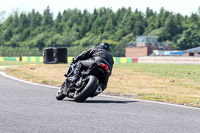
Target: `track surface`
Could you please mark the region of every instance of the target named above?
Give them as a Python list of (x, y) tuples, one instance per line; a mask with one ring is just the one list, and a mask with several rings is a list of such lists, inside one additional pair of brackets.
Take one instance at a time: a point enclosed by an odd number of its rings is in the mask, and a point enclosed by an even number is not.
[(56, 89), (34, 85), (29, 84), (13, 80), (0, 75), (0, 132), (3, 133), (65, 133), (196, 133), (200, 131), (200, 110), (191, 108), (152, 103), (128, 99), (124, 99), (101, 96), (96, 97), (92, 99), (88, 99), (85, 103), (77, 103), (67, 98), (62, 101), (57, 101), (55, 98)]

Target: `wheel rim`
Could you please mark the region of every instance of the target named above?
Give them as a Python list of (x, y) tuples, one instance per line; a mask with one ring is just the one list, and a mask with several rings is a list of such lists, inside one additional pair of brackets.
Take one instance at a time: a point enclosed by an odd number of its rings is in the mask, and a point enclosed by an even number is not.
[(63, 90), (59, 89), (56, 94), (56, 96), (58, 96), (63, 93)]
[(81, 93), (84, 89), (88, 83), (89, 82), (89, 78), (87, 78), (84, 82), (80, 90), (76, 90), (74, 94), (74, 97), (77, 97), (80, 93), (81, 95)]

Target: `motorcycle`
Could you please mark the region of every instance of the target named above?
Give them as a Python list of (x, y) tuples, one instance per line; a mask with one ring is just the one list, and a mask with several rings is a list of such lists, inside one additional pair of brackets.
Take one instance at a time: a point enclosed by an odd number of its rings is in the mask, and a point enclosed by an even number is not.
[(89, 75), (91, 74), (86, 73), (86, 71), (82, 71), (80, 75), (79, 76), (78, 80), (74, 81), (70, 81), (69, 78), (70, 77), (72, 77), (74, 73), (76, 65), (75, 63), (71, 63), (65, 75), (63, 75), (67, 78), (65, 80), (59, 89), (56, 94), (56, 99), (58, 100), (62, 100), (66, 97), (74, 99), (77, 102), (84, 102), (88, 97), (92, 97), (96, 96), (102, 92), (102, 90), (98, 82), (98, 79), (93, 75)]

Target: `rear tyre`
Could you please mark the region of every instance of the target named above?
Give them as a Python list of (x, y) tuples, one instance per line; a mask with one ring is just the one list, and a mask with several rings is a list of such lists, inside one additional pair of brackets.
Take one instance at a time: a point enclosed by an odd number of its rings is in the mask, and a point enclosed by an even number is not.
[(94, 76), (90, 75), (88, 78), (88, 79), (84, 88), (80, 93), (78, 92), (77, 91), (74, 95), (74, 100), (77, 102), (83, 102), (95, 91), (97, 83), (97, 78)]

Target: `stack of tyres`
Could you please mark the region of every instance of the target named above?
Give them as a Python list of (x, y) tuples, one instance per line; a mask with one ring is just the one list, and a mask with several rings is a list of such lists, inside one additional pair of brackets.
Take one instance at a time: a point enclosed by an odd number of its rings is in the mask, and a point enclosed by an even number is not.
[(44, 48), (43, 60), (44, 62), (42, 63), (48, 64), (52, 64), (63, 63), (67, 63), (67, 48), (46, 48), (45, 50)]

